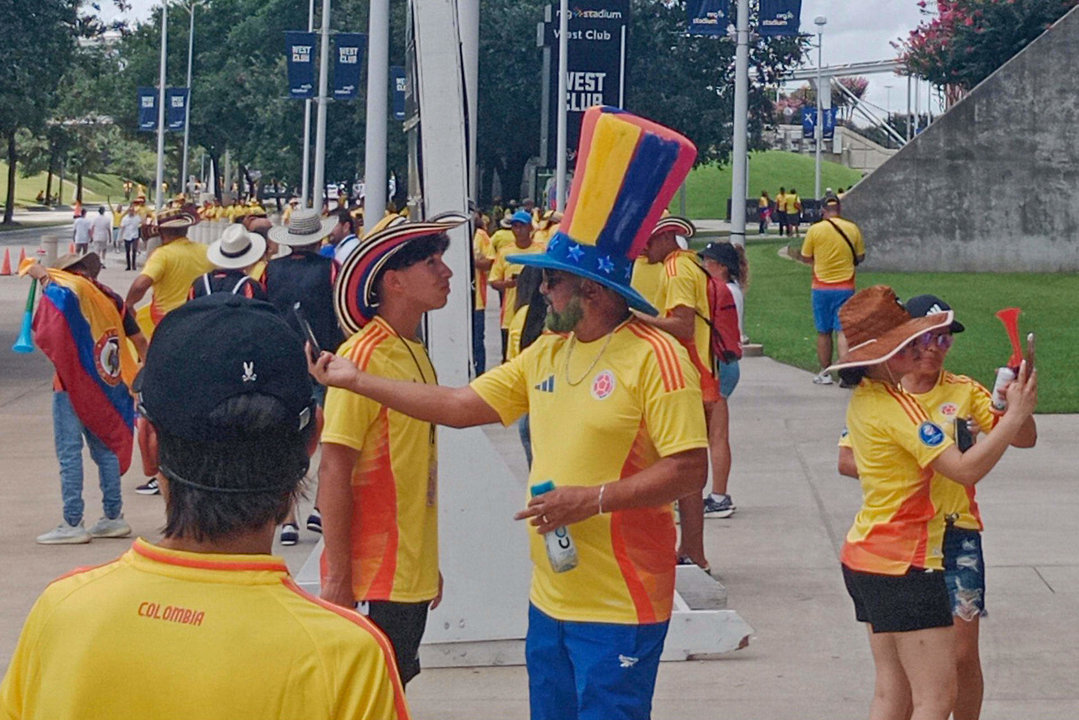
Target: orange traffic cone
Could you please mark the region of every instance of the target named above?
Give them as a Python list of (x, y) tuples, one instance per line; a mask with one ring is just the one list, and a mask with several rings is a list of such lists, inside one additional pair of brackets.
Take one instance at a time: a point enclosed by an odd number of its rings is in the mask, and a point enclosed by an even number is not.
[(12, 272), (10, 258), (10, 252), (8, 248), (5, 248), (2, 265), (0, 265), (0, 276), (8, 276), (12, 275)]
[(26, 256), (25, 249), (20, 247), (19, 261), (20, 267), (22, 263), (26, 258)]

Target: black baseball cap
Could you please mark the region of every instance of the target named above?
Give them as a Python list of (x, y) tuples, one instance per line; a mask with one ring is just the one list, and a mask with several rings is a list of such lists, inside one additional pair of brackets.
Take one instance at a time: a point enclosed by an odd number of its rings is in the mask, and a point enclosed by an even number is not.
[(155, 330), (145, 363), (134, 384), (139, 400), (140, 411), (158, 429), (186, 440), (201, 441), (250, 439), (244, 428), (215, 423), (210, 417), (214, 410), (227, 400), (243, 394), (258, 393), (276, 398), (281, 404), (283, 422), (298, 432), (313, 420), (312, 388), (301, 338), (280, 316), (271, 304), (226, 293), (217, 293), (195, 299), (170, 312)]
[(710, 259), (727, 266), (736, 268), (739, 266), (740, 260), (737, 251), (731, 243), (727, 242), (709, 242), (703, 249), (698, 252), (699, 257)]
[[(917, 318), (952, 310), (951, 306), (937, 296), (930, 294), (922, 294), (906, 300), (905, 307), (912, 318)], [(957, 320), (953, 320), (950, 326), (950, 333), (959, 333), (965, 331), (965, 326)]]

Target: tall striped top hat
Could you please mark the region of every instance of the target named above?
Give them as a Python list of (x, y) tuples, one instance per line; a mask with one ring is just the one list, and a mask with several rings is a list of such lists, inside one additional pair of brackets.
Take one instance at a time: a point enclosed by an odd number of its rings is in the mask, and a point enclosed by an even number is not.
[(523, 265), (564, 271), (596, 281), (622, 295), (633, 308), (654, 315), (658, 312), (648, 301), (630, 286), (633, 262), (643, 249), (663, 211), (688, 173), (696, 157), (696, 148), (689, 140), (673, 130), (612, 107), (596, 106), (585, 112), (573, 184), (565, 213), (558, 230), (549, 241), (546, 253), (510, 256), (506, 260)]
[(468, 216), (460, 213), (445, 213), (424, 221), (409, 222), (399, 215), (393, 214), (385, 216), (360, 242), (343, 263), (334, 285), (334, 304), (339, 324), (348, 335), (358, 332), (377, 314), (379, 302), (376, 296), (376, 281), (380, 272), (391, 258), (413, 239), (443, 233), (468, 221)]

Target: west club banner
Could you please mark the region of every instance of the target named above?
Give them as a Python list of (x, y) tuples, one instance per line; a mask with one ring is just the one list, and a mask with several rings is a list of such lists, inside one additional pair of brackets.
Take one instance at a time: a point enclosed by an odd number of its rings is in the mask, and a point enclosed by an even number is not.
[(406, 96), (407, 82), (405, 68), (400, 66), (390, 66), (390, 72), (391, 92), (393, 117), (397, 120), (404, 120), (406, 117)]
[(188, 97), (188, 88), (166, 88), (166, 129), (169, 131), (183, 131), (186, 123), (186, 108)]
[(137, 87), (138, 109), (138, 131), (156, 131), (158, 118), (157, 105), (158, 92), (156, 88), (150, 87)]
[(333, 74), (334, 78), (333, 98), (337, 100), (351, 100), (357, 97), (367, 37), (361, 33), (342, 33), (335, 34), (336, 55)]
[(316, 34), (312, 33), (296, 31), (285, 31), (286, 55), (290, 97), (294, 99), (309, 99), (315, 97), (314, 86), (314, 50), (316, 42)]
[[(815, 135), (814, 128), (817, 118), (817, 109), (814, 107), (802, 107), (802, 115), (803, 139), (813, 139)], [(836, 122), (836, 118), (835, 107), (821, 109), (821, 115), (823, 130), (823, 139), (830, 139), (834, 137)]]
[(689, 35), (706, 36), (725, 36), (729, 25), (734, 21), (731, 15), (730, 0), (687, 0), (686, 4), (687, 12), (687, 31)]
[(760, 9), (758, 33), (763, 36), (795, 36), (799, 34), (800, 28), (801, 0), (760, 0)]

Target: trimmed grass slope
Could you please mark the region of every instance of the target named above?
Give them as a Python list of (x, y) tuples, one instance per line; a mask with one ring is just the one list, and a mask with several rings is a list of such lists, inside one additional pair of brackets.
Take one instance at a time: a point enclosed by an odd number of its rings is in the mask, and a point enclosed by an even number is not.
[[(85, 175), (83, 199), (86, 205), (105, 201), (110, 194), (115, 202), (123, 199), (123, 180), (118, 176), (109, 174)], [(37, 205), (35, 198), (38, 192), (44, 192), (48, 175), (43, 172), (30, 177), (16, 176), (16, 205), (29, 206)], [(63, 201), (67, 204), (73, 203), (76, 186), (74, 176), (65, 176)], [(0, 162), (0, 207), (6, 199), (8, 170), (6, 162)], [(55, 195), (59, 189), (59, 176), (54, 174), (52, 191)]]

